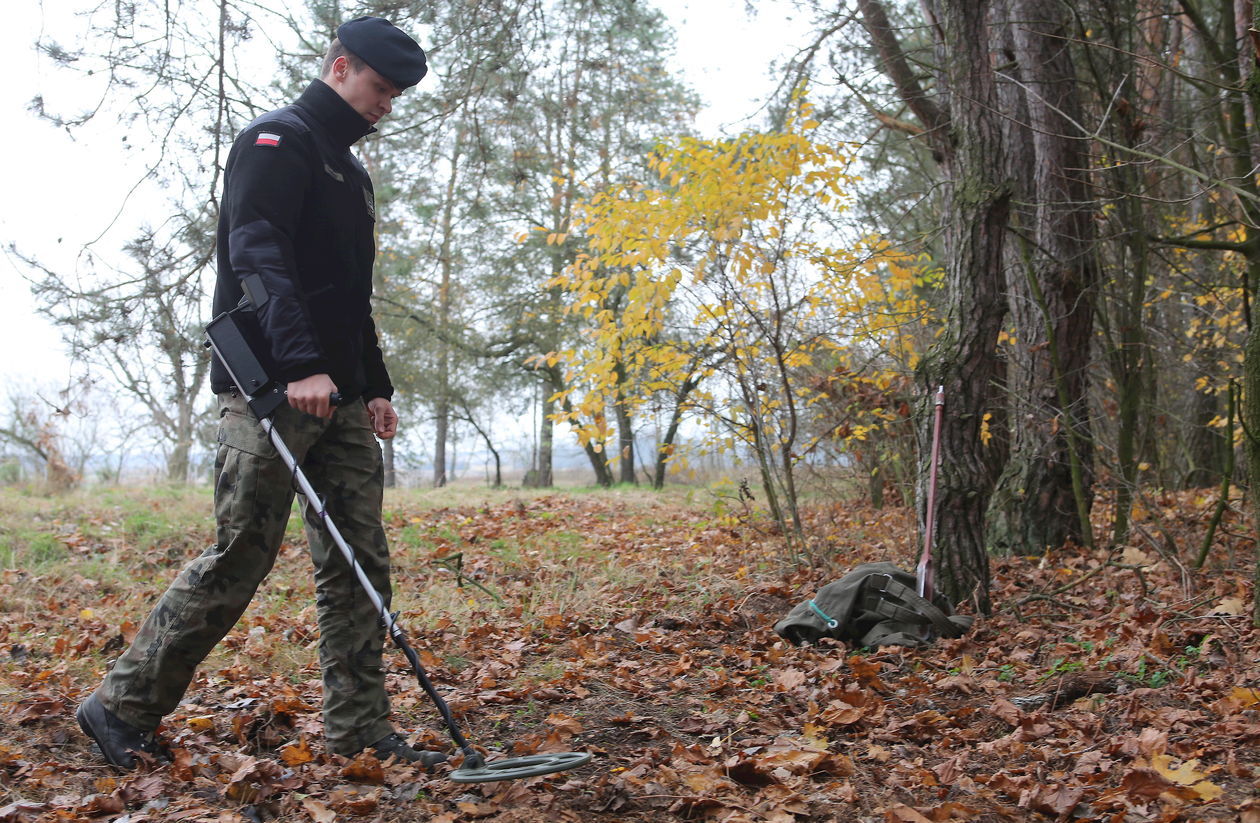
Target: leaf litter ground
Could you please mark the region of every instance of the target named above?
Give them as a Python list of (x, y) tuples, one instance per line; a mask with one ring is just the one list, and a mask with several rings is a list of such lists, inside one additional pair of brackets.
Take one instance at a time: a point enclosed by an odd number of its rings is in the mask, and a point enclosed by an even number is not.
[[(638, 491), (534, 496), (504, 492), (464, 498), (392, 496), (386, 522), (394, 548), (394, 604), (422, 659), (476, 744), (495, 757), (574, 750), (593, 752), (593, 764), (570, 772), (504, 783), (462, 785), (411, 767), (331, 756), (322, 748), (313, 592), (299, 527), (293, 526), (276, 568), (246, 616), (203, 667), (185, 701), (162, 727), (174, 761), (122, 775), (103, 765), (71, 715), (133, 633), (152, 598), (211, 531), (205, 492), (114, 492), (106, 502), (40, 500), (6, 490), (0, 498), (6, 566), (0, 574), (1, 822), (8, 821), (644, 821), (947, 821), (951, 820), (1260, 821), (1260, 658), (1249, 616), (1254, 549), (1247, 525), (1234, 513), (1204, 572), (1189, 572), (1174, 546), (1196, 546), (1209, 508), (1198, 495), (1165, 496), (1142, 526), (1161, 538), (1110, 552), (1056, 551), (1045, 557), (994, 559), (994, 614), (961, 639), (922, 650), (790, 647), (770, 627), (790, 606), (859, 562), (888, 559), (912, 568), (915, 537), (911, 512), (837, 504), (809, 512), (815, 563), (793, 564), (783, 541), (756, 517)], [(402, 657), (386, 653), (397, 725), (414, 740), (445, 749), (450, 742)]]

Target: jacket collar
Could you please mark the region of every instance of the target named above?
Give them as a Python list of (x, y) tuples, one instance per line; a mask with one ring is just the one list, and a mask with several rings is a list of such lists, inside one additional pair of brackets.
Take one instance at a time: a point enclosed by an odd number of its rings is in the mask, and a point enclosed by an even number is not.
[(360, 115), (334, 90), (321, 80), (317, 79), (312, 81), (296, 101), (296, 105), (309, 112), (324, 129), (329, 137), (337, 146), (347, 148), (364, 136), (376, 131), (367, 120)]

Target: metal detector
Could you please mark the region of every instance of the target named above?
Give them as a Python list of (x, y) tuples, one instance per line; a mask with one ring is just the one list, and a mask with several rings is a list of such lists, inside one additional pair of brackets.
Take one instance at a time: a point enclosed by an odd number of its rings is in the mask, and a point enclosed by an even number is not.
[[(447, 703), (437, 691), (407, 640), (405, 634), (358, 562), (354, 552), (327, 513), (321, 497), (317, 494), (273, 424), (271, 417), (275, 410), (287, 402), (284, 385), (271, 377), (265, 364), (265, 349), (249, 299), (244, 299), (234, 310), (220, 314), (208, 324), (206, 346), (211, 348), (225, 368), (234, 385), (245, 394), (250, 407), (323, 528), (333, 540), (356, 575), (392, 639), (408, 660), (422, 688), (437, 708), (454, 742), (463, 754), (462, 764), (449, 775), (454, 782), (467, 783), (513, 780), (571, 769), (588, 763), (593, 756), (588, 752), (572, 752), (528, 755), (487, 763), (482, 755), (474, 750), (461, 731)], [(335, 406), (341, 398), (334, 394), (332, 400)]]

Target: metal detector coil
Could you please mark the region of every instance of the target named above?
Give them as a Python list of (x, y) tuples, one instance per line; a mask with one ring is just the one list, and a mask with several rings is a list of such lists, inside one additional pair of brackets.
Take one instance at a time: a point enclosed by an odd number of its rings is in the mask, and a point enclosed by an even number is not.
[(448, 705), (433, 685), (402, 630), (358, 562), (354, 552), (329, 516), (323, 503), (272, 422), (271, 414), (287, 401), (284, 385), (268, 373), (268, 359), (263, 352), (262, 339), (248, 301), (243, 300), (240, 306), (215, 318), (207, 327), (207, 344), (223, 364), (234, 385), (245, 394), (249, 406), (292, 476), (313, 515), (308, 522), (322, 527), (332, 539), (355, 574), (391, 638), (407, 659), (419, 683), (442, 717), (451, 737), (464, 756), (462, 766), (451, 773), (451, 780), (464, 783), (510, 780), (562, 771), (586, 764), (592, 759), (590, 753), (576, 752), (531, 755), (487, 763), (464, 737)]
[(487, 763), (478, 767), (468, 767), (467, 763), (451, 773), (450, 780), (459, 783), (472, 783), (519, 779), (562, 771), (585, 765), (591, 761), (592, 755), (586, 752), (565, 752), (563, 753), (537, 754), (518, 757)]

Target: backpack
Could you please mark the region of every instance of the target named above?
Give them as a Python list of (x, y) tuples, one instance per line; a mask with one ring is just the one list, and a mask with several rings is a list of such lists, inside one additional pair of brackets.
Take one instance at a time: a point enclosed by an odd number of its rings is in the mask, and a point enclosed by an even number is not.
[(972, 625), (973, 617), (954, 615), (947, 599), (937, 594), (930, 602), (916, 594), (916, 577), (888, 562), (860, 564), (838, 580), (823, 586), (812, 599), (797, 605), (774, 626), (775, 631), (793, 644), (814, 643), (825, 637), (841, 640), (860, 647), (895, 645), (916, 647), (930, 644), (933, 634), (949, 638), (959, 637)]

